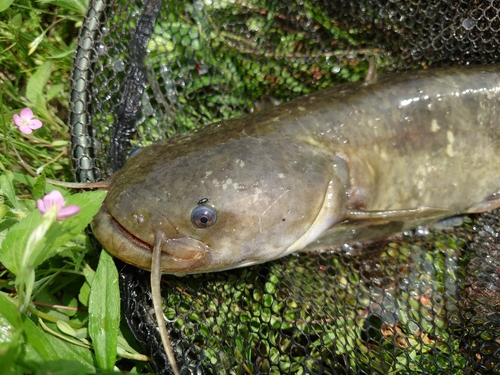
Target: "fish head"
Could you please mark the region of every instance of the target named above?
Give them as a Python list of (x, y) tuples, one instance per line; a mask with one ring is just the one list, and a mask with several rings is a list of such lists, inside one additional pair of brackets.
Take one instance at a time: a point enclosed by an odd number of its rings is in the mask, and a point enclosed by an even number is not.
[(276, 259), (301, 248), (319, 235), (321, 231), (342, 219), (345, 196), (345, 182), (331, 174), (333, 162), (330, 158), (286, 137), (278, 138), (236, 137), (206, 145), (202, 136), (190, 136), (145, 148), (129, 159), (123, 169), (113, 176), (109, 191), (101, 209), (93, 221), (93, 229), (97, 238), (110, 253), (126, 262), (148, 271), (151, 267), (152, 251), (156, 237), (161, 236), (161, 272), (179, 275), (226, 270)]

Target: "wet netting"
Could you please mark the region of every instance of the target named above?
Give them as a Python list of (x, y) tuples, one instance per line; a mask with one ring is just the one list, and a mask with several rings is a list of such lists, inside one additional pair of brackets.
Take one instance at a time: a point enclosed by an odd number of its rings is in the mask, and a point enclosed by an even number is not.
[[(232, 117), (241, 116), (332, 85), (364, 78), (372, 56), (382, 72), (439, 66), (492, 63), (500, 60), (500, 1), (376, 0), (339, 1), (327, 0), (191, 0), (179, 1), (157, 0), (92, 0), (82, 28), (74, 63), (71, 104), (73, 160), (77, 180), (84, 182), (104, 179), (123, 165), (130, 151), (187, 130)], [(473, 374), (500, 373), (500, 220), (496, 211), (466, 219), (463, 225), (447, 231), (429, 231), (423, 228), (371, 244), (355, 244), (314, 254), (297, 254), (266, 264), (219, 273), (163, 278), (164, 311), (176, 359), (182, 374)], [(151, 307), (149, 273), (127, 266), (119, 265), (124, 317), (144, 352), (152, 358), (151, 367), (158, 374), (170, 374), (170, 367), (164, 354)]]

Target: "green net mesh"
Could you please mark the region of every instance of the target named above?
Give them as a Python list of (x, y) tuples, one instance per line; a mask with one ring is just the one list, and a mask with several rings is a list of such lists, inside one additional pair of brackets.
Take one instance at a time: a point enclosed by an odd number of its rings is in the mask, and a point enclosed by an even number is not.
[[(500, 1), (409, 1), (369, 0), (345, 1), (223, 0), (177, 1), (93, 0), (84, 21), (75, 58), (71, 100), (72, 154), (77, 179), (84, 182), (104, 179), (123, 165), (130, 151), (187, 130), (224, 119), (244, 115), (335, 84), (363, 79), (371, 56), (384, 71), (426, 68), (445, 65), (491, 63), (499, 60)], [(496, 212), (466, 219), (463, 225), (453, 230), (429, 233), (423, 228), (372, 244), (354, 244), (316, 254), (298, 254), (263, 265), (220, 273), (163, 278), (164, 310), (178, 363), (183, 374), (378, 374), (405, 373), (443, 374), (500, 373), (500, 293), (499, 222)], [(146, 354), (152, 358), (151, 368), (160, 375), (171, 373), (157, 331), (150, 300), (149, 273), (120, 264), (123, 308), (127, 323)]]

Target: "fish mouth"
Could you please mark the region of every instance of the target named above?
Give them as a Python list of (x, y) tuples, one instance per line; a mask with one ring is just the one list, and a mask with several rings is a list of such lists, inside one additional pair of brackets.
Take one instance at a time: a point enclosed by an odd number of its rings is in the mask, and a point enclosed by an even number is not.
[(125, 238), (129, 241), (135, 244), (136, 246), (141, 247), (148, 251), (153, 251), (153, 246), (150, 244), (142, 240), (138, 237), (134, 235), (130, 232), (112, 216), (109, 213), (106, 208), (106, 211), (111, 219), (111, 223), (116, 231), (118, 232)]
[[(114, 256), (126, 262), (142, 269), (150, 271), (151, 269), (153, 246), (134, 235), (123, 226), (112, 216), (104, 205), (103, 205), (92, 221), (92, 228), (96, 237), (106, 250)], [(161, 246), (161, 255), (160, 268), (162, 273), (172, 274), (181, 276), (186, 274), (206, 272), (212, 258), (213, 250), (201, 242), (190, 237), (181, 237), (179, 238), (167, 238), (162, 241)]]

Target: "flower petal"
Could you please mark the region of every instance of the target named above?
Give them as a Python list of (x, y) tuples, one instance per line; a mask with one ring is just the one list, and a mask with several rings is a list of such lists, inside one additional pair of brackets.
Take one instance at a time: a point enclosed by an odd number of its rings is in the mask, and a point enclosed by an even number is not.
[(22, 133), (27, 134), (31, 134), (33, 132), (31, 128), (27, 126), (22, 125), (18, 127), (20, 128), (19, 129)]
[(75, 205), (70, 205), (65, 207), (64, 207), (59, 210), (57, 218), (58, 221), (75, 215), (80, 211), (80, 207)]
[(20, 113), (20, 117), (29, 121), (34, 117), (33, 111), (29, 108), (28, 107), (23, 109), (22, 109)]
[(36, 119), (32, 119), (29, 123), (30, 130), (31, 129), (37, 129), (41, 127), (42, 127), (42, 122), (40, 120)]
[(55, 190), (45, 196), (44, 196), (43, 200), (37, 200), (37, 205), (42, 215), (44, 215), (52, 206), (57, 205), (57, 220), (59, 221), (75, 215), (80, 211), (80, 207), (75, 205), (70, 205), (66, 207), (63, 207), (66, 203), (62, 195), (59, 191)]
[(47, 212), (48, 208), (45, 204), (44, 200), (40, 199), (38, 199), (37, 202), (37, 206), (42, 215), (43, 215)]
[(22, 126), (23, 122), (21, 118), (18, 114), (14, 114), (13, 116), (13, 120), (17, 127)]
[(47, 207), (50, 207), (55, 204), (58, 206), (58, 209), (62, 208), (66, 202), (65, 201), (62, 195), (58, 190), (54, 190), (45, 196), (44, 197), (43, 199)]

